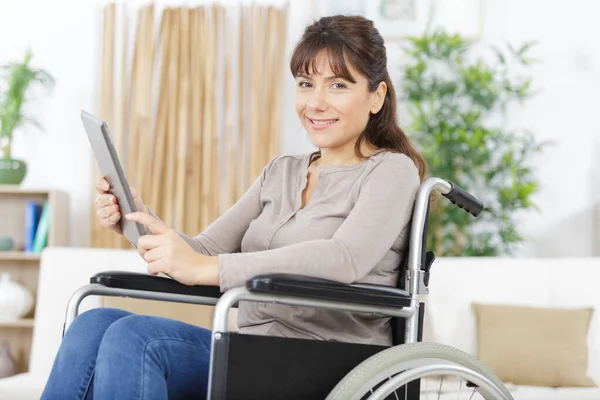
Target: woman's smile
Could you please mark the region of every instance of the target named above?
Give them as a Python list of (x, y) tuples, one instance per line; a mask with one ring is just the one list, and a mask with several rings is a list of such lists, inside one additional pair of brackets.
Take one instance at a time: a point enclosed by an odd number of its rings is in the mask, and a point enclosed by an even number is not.
[(333, 126), (340, 119), (331, 119), (315, 118), (311, 118), (307, 117), (307, 118), (310, 123), (311, 128), (315, 130), (324, 130), (329, 128)]

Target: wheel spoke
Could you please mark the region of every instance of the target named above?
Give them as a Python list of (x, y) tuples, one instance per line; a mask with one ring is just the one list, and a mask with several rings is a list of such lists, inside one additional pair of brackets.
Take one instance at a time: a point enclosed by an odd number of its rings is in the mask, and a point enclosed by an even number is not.
[(469, 400), (473, 400), (472, 399), (476, 392), (477, 394), (478, 392), (478, 388), (474, 388), (474, 389), (469, 399)]

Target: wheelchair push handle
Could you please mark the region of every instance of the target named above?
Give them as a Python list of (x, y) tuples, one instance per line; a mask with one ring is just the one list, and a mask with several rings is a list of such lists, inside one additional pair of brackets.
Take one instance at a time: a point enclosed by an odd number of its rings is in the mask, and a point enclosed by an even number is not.
[(469, 193), (460, 188), (451, 182), (447, 182), (451, 185), (451, 190), (447, 193), (442, 193), (443, 195), (460, 208), (463, 209), (471, 214), (476, 217), (481, 213), (484, 207), (484, 203)]

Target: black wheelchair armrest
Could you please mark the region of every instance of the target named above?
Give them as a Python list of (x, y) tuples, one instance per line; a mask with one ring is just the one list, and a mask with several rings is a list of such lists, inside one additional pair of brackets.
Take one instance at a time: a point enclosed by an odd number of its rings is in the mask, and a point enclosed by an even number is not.
[(118, 271), (105, 271), (97, 274), (90, 278), (90, 283), (100, 284), (106, 287), (114, 288), (166, 293), (188, 295), (213, 298), (220, 298), (222, 294), (219, 287), (213, 286), (188, 286), (169, 278), (149, 275), (142, 273), (138, 273)]
[(300, 297), (344, 302), (349, 303), (382, 306), (410, 306), (410, 296), (408, 292), (400, 289), (388, 286), (364, 283), (350, 284), (349, 285), (329, 280), (291, 274), (269, 274), (257, 276), (247, 281), (246, 288), (251, 292), (267, 293), (276, 295), (281, 294)]

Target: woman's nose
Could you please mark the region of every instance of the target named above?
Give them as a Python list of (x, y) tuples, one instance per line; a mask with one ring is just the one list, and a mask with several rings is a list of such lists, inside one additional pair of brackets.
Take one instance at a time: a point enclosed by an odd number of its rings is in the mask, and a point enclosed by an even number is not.
[(307, 109), (310, 111), (322, 111), (326, 109), (327, 108), (327, 104), (326, 100), (322, 94), (317, 90), (315, 90), (312, 95), (313, 96), (310, 96), (307, 102)]

